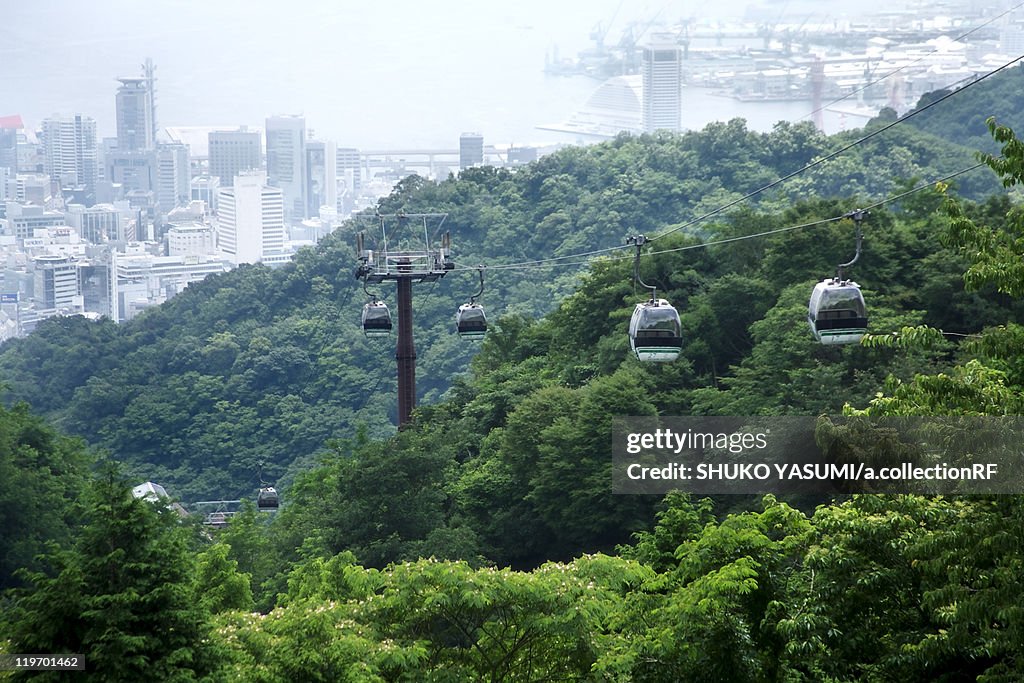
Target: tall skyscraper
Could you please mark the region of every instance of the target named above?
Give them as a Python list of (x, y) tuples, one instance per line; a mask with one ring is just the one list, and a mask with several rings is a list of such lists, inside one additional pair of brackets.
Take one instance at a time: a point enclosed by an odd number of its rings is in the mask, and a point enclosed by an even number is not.
[(190, 184), (191, 177), (189, 163), (189, 147), (181, 143), (159, 144), (156, 151), (157, 169), (157, 200), (160, 206), (160, 210), (165, 213), (179, 206), (187, 204), (190, 200), (191, 189)]
[(210, 175), (220, 178), (221, 187), (232, 186), (235, 176), (244, 171), (262, 168), (262, 134), (257, 131), (249, 131), (243, 127), (235, 131), (211, 131), (208, 136)]
[(478, 133), (462, 133), (460, 137), (460, 169), (464, 169), (484, 164), (484, 155), (483, 150), (484, 144), (482, 135)]
[(642, 107), (642, 124), (644, 132), (651, 132), (661, 129), (678, 131), (680, 127), (682, 99), (682, 89), (681, 85), (682, 71), (681, 47), (669, 36), (655, 34), (648, 45), (643, 48), (641, 65), (643, 98)]
[(127, 151), (150, 150), (155, 146), (155, 122), (151, 119), (154, 115), (151, 93), (148, 86), (148, 79), (141, 78), (118, 78), (121, 85), (116, 94), (116, 113), (118, 150), (123, 152)]
[(260, 262), (266, 255), (283, 251), (286, 232), (284, 218), (284, 197), (282, 189), (268, 186), (266, 174), (260, 171), (249, 171), (236, 176), (232, 187), (221, 188), (218, 197), (218, 248), (235, 264)]
[(44, 153), (44, 172), (60, 184), (62, 188), (85, 187), (87, 194), (94, 194), (97, 178), (97, 141), (95, 120), (90, 117), (79, 114), (71, 116), (55, 116), (42, 120), (42, 141)]
[(304, 117), (295, 115), (268, 117), (266, 124), (267, 175), (269, 185), (281, 188), (283, 194), (285, 217), (288, 221), (300, 220), (306, 216), (306, 166), (305, 143), (306, 133)]
[(307, 202), (306, 213), (307, 217), (318, 217), (322, 206), (336, 207), (337, 200), (336, 147), (334, 142), (309, 140), (306, 144), (306, 179), (307, 185), (306, 196)]
[(154, 95), (155, 79), (153, 73), (155, 67), (147, 59), (142, 77), (127, 77), (117, 79), (121, 84), (117, 91), (115, 103), (117, 128), (117, 139), (116, 148), (104, 153), (105, 181), (120, 185), (126, 197), (129, 193), (152, 193), (155, 199), (160, 192), (161, 174), (159, 157), (156, 148), (156, 129)]

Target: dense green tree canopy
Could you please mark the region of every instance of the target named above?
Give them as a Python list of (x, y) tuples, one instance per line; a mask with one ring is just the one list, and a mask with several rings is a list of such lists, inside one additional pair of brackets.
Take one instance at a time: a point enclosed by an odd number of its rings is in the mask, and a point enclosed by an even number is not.
[[(800, 498), (611, 495), (611, 420), (623, 415), (1016, 415), (1024, 408), (1021, 241), (1024, 217), (1008, 189), (1024, 180), (1024, 146), (997, 120), (990, 127), (1001, 153), (984, 158), (997, 180), (962, 179), (961, 187), (934, 186), (871, 209), (862, 258), (851, 271), (867, 295), (872, 336), (862, 345), (829, 348), (815, 343), (805, 323), (807, 295), (853, 248), (850, 210), (970, 163), (962, 150), (900, 125), (836, 166), (824, 165), (753, 201), (689, 226), (692, 219), (844, 145), (849, 136), (822, 137), (808, 125), (781, 125), (761, 135), (732, 120), (682, 135), (623, 136), (600, 146), (565, 149), (519, 171), (472, 169), (441, 183), (406, 178), (380, 209), (447, 211), (465, 262), (510, 263), (608, 248), (585, 272), (550, 276), (529, 269), (490, 276), (485, 302), (498, 313), (484, 343), (470, 350), (450, 334), (451, 311), (473, 282), (458, 271), (417, 300), (424, 401), (410, 427), (394, 434), (390, 352), (359, 334), (349, 226), (278, 271), (249, 266), (206, 281), (125, 326), (56, 318), (0, 352), (9, 394), (166, 484), (182, 496), (250, 494), (263, 475), (287, 478), (283, 507), (271, 516), (246, 501), (224, 530), (202, 529), (163, 503), (134, 499), (113, 468), (88, 474), (91, 455), (20, 404), (0, 412), (0, 576), (8, 587), (0, 617), (0, 652), (82, 652), (95, 680), (380, 681), (1015, 681), (1024, 677), (1024, 496), (877, 495)], [(682, 356), (672, 364), (641, 364), (629, 353), (626, 328), (633, 304), (632, 261), (613, 248), (635, 230), (658, 236), (639, 259), (643, 278), (681, 310), (684, 332)], [(839, 428), (829, 439), (854, 438)]]

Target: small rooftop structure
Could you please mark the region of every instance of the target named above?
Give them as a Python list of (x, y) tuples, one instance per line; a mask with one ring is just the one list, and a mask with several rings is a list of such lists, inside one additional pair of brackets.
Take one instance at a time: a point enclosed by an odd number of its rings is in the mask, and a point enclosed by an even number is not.
[(169, 499), (170, 497), (164, 487), (153, 482), (146, 482), (133, 488), (132, 493), (133, 497), (147, 500), (155, 502), (161, 499)]

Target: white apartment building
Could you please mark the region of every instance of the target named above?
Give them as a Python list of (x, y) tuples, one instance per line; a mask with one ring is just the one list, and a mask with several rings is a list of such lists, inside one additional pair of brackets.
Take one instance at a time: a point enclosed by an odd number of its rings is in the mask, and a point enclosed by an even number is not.
[(217, 237), (219, 250), (235, 265), (265, 261), (269, 256), (281, 254), (285, 250), (284, 195), (281, 188), (267, 186), (267, 175), (260, 171), (243, 173), (236, 177), (232, 187), (221, 188), (218, 197)]

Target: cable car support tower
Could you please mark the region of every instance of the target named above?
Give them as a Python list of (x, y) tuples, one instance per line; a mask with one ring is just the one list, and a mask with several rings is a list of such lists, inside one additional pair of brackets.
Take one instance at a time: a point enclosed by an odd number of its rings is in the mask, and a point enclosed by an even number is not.
[[(450, 233), (439, 233), (447, 213), (400, 213), (394, 214), (377, 214), (380, 230), (380, 236), (377, 250), (367, 248), (365, 233), (356, 234), (356, 244), (359, 263), (355, 272), (355, 278), (363, 280), (364, 285), (395, 281), (397, 285), (398, 315), (398, 338), (395, 357), (397, 365), (398, 417), (399, 429), (408, 424), (416, 404), (416, 355), (413, 333), (412, 287), (413, 283), (436, 282), (456, 266), (451, 258)], [(432, 221), (437, 223), (432, 235), (429, 225)], [(422, 226), (422, 237), (419, 233), (418, 226)]]

